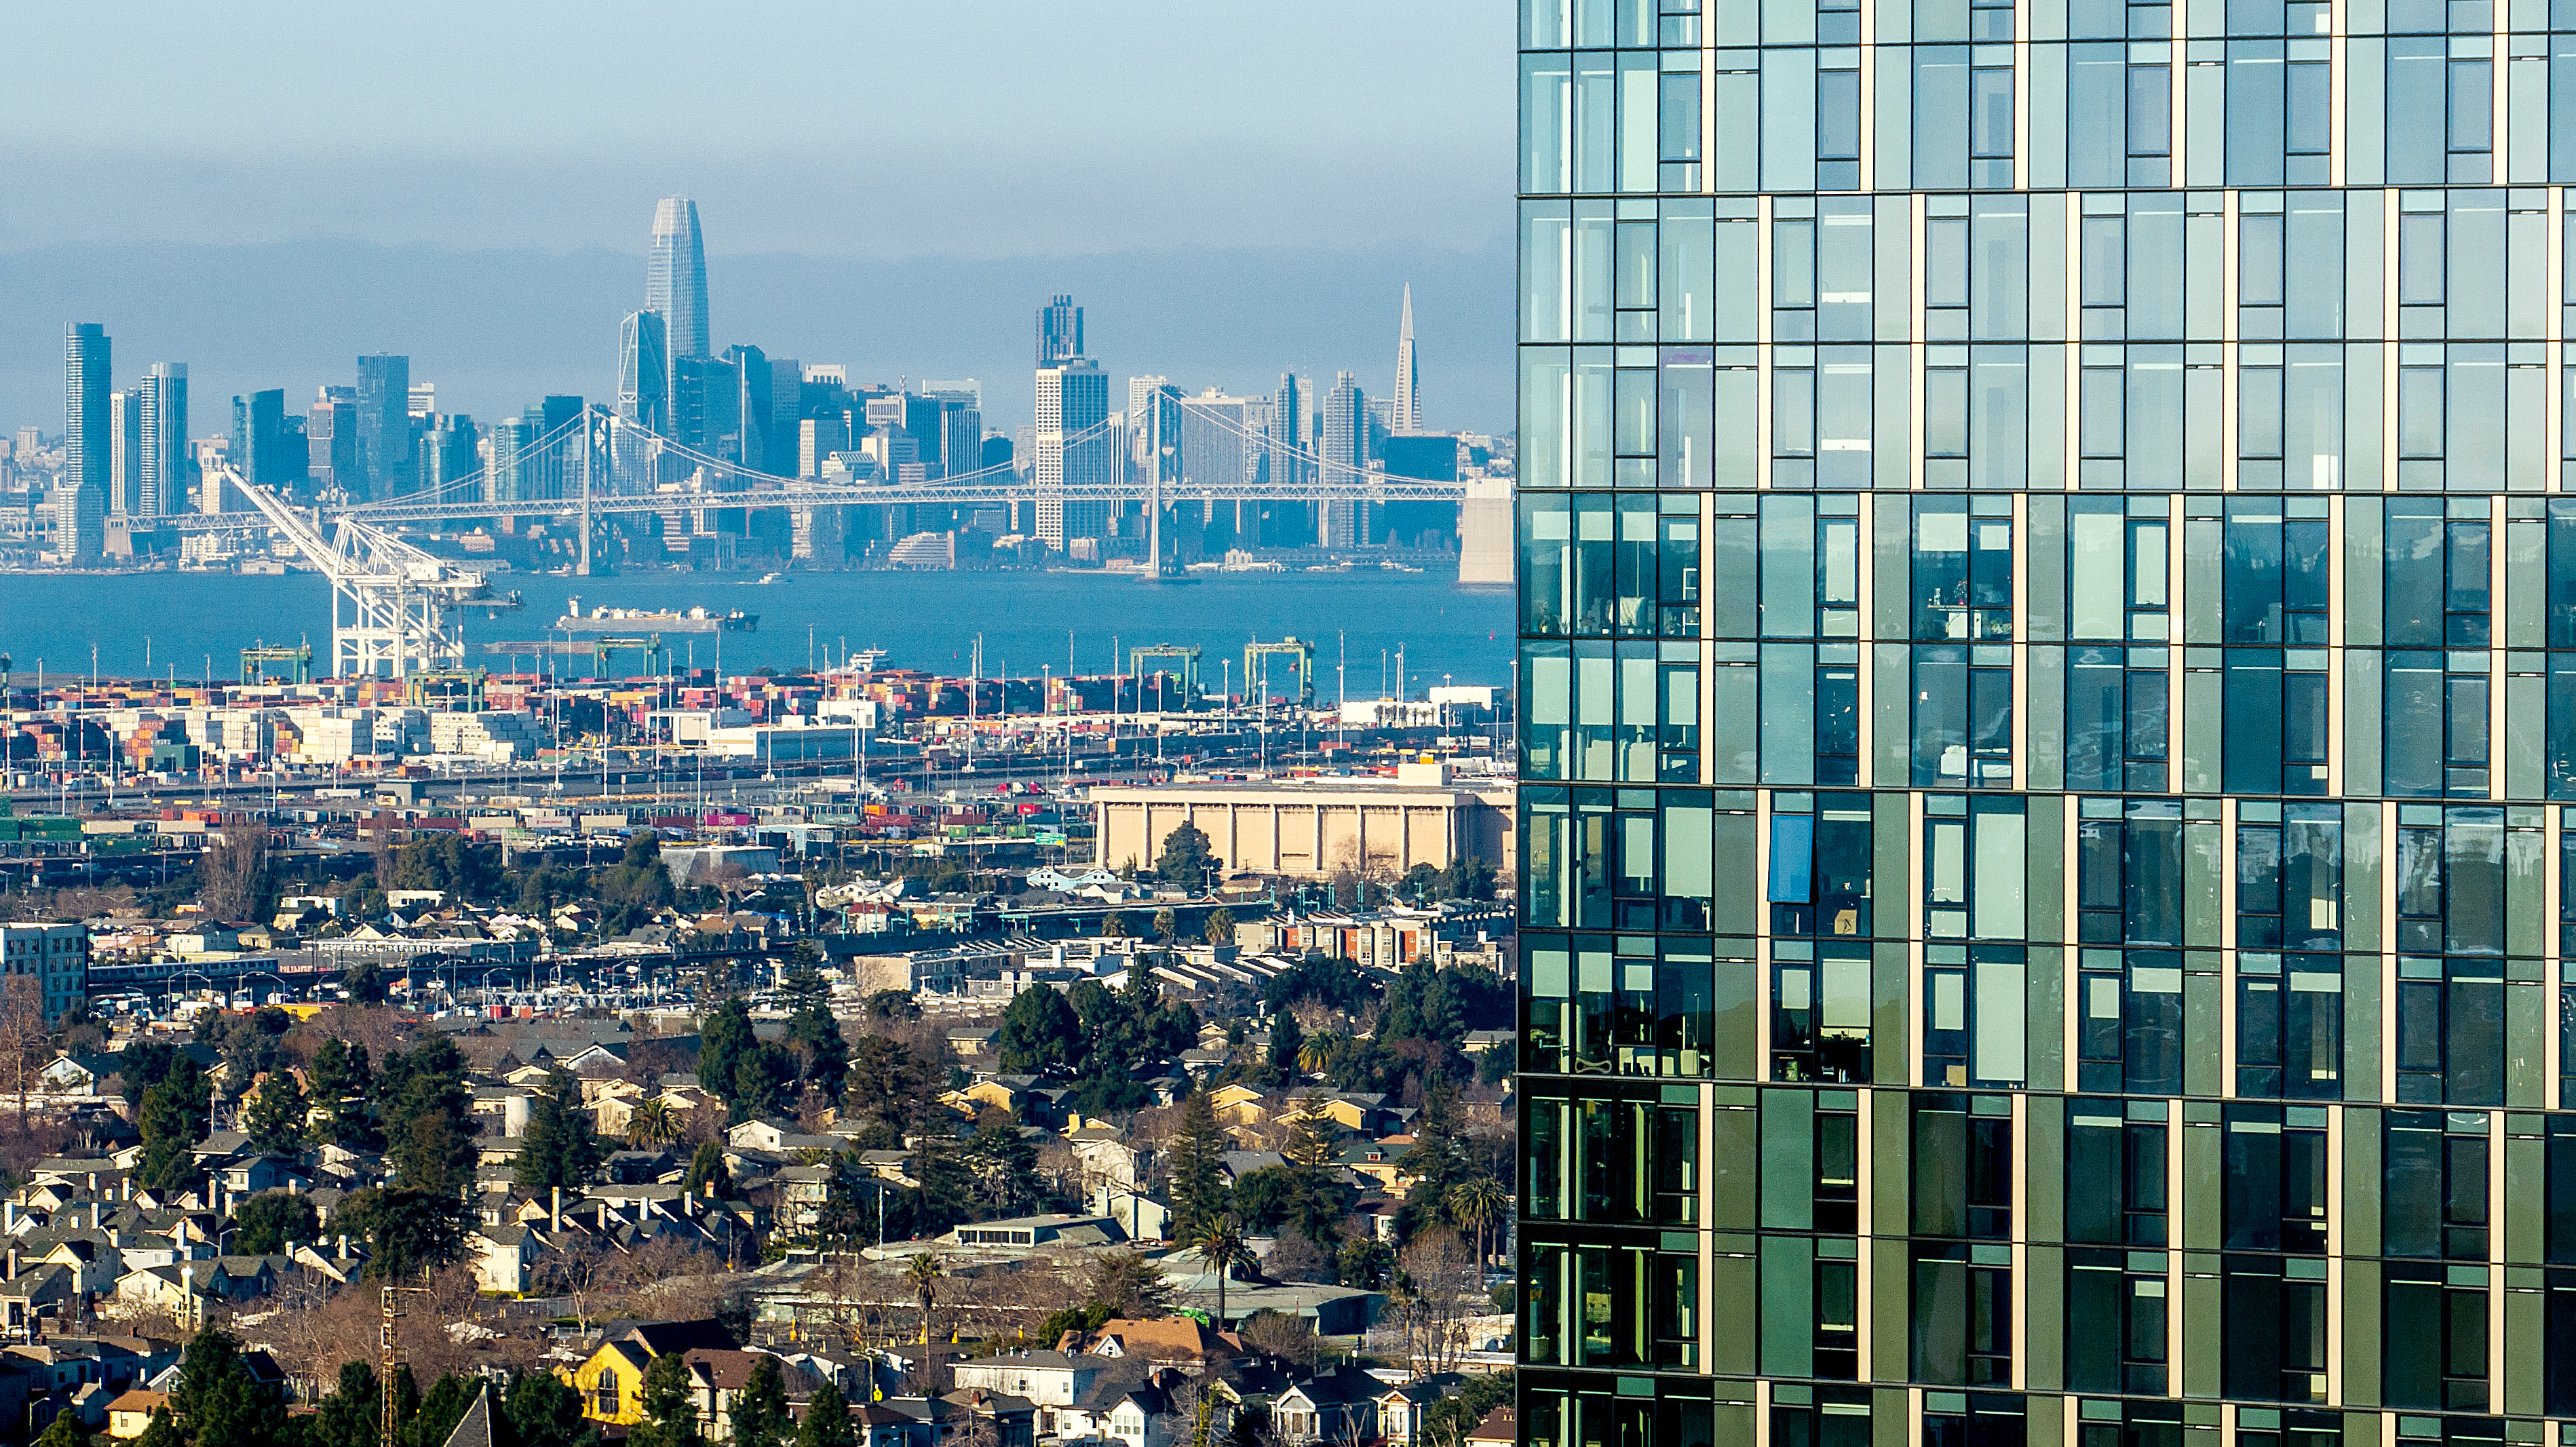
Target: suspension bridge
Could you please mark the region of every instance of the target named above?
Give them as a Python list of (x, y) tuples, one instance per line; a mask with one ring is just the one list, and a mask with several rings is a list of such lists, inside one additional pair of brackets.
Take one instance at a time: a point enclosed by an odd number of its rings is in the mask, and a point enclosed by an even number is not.
[(223, 468), (219, 496), (247, 501), (248, 509), (167, 516), (159, 522), (184, 533), (279, 534), (334, 584), (333, 675), (407, 677), (466, 668), (465, 616), (516, 610), (519, 595), (495, 592), (482, 568), (436, 555), (399, 535), (403, 527), (482, 519), (541, 518), (579, 521), (579, 573), (588, 575), (604, 519), (620, 516), (775, 508), (932, 507), (1141, 501), (1147, 504), (1159, 558), (1161, 515), (1169, 505), (1196, 502), (1367, 503), (1463, 501), (1467, 484), (1402, 477), (1327, 459), (1220, 421), (1219, 426), (1289, 462), (1287, 481), (1244, 474), (1225, 478), (1172, 477), (1176, 450), (1155, 436), (1143, 478), (1128, 478), (1109, 422), (1067, 436), (1061, 445), (1074, 479), (1035, 476), (1007, 463), (934, 479), (903, 481), (774, 476), (670, 438), (595, 406), (493, 466), (396, 498), (299, 504)]

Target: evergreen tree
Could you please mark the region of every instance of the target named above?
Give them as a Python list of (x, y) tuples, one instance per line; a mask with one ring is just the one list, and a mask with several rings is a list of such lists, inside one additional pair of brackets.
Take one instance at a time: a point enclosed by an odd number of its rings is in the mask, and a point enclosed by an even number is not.
[(744, 1386), (736, 1396), (731, 1411), (732, 1447), (782, 1447), (792, 1427), (783, 1380), (776, 1355), (763, 1354), (756, 1360)]
[(91, 1433), (81, 1423), (78, 1412), (67, 1409), (57, 1412), (53, 1420), (36, 1440), (35, 1447), (89, 1447)]
[(143, 1433), (136, 1440), (136, 1447), (187, 1447), (178, 1430), (172, 1413), (166, 1405), (155, 1410)]
[(547, 1371), (533, 1371), (519, 1377), (507, 1391), (505, 1415), (520, 1447), (595, 1447), (598, 1429), (584, 1417), (579, 1391)]
[(691, 1393), (691, 1379), (685, 1363), (677, 1351), (655, 1357), (644, 1375), (641, 1393), (642, 1420), (631, 1427), (627, 1438), (632, 1447), (705, 1447)]
[(243, 1116), (243, 1127), (253, 1150), (291, 1155), (300, 1149), (306, 1137), (306, 1098), (291, 1073), (282, 1068), (269, 1071), (254, 1093)]
[(1202, 1220), (1230, 1209), (1223, 1172), (1223, 1154), (1229, 1146), (1206, 1092), (1195, 1092), (1184, 1102), (1179, 1128), (1172, 1145), (1170, 1192), (1178, 1226), (1183, 1233)]
[(686, 1190), (697, 1192), (711, 1200), (719, 1199), (732, 1195), (733, 1185), (721, 1146), (712, 1140), (700, 1143), (693, 1155), (684, 1184)]
[(481, 1390), (481, 1384), (452, 1374), (442, 1374), (422, 1400), (418, 1412), (404, 1428), (402, 1435), (406, 1447), (443, 1447)]
[(975, 1198), (985, 1213), (994, 1216), (1014, 1215), (1036, 1200), (1040, 1187), (1036, 1174), (1037, 1152), (1035, 1145), (1015, 1126), (997, 1124), (980, 1127), (959, 1151), (961, 1163), (972, 1179)]
[(908, 1164), (915, 1182), (913, 1233), (923, 1239), (943, 1233), (968, 1217), (967, 1205), (972, 1191), (971, 1180), (950, 1142), (926, 1135)]
[(787, 1087), (795, 1077), (794, 1059), (780, 1045), (759, 1042), (736, 1058), (732, 1090), (727, 1098), (731, 1123), (780, 1114), (784, 1108)]
[(412, 1191), (459, 1195), (471, 1182), (476, 1158), (464, 1061), (447, 1037), (434, 1035), (407, 1055), (389, 1055), (379, 1091), (380, 1113), (397, 1182)]
[(1007, 1007), (999, 1031), (999, 1052), (1005, 1072), (1035, 1074), (1075, 1069), (1084, 1047), (1084, 1023), (1060, 991), (1042, 987), (1022, 991)]
[(795, 1438), (796, 1447), (859, 1447), (847, 1403), (836, 1386), (827, 1381), (813, 1392)]
[(849, 1046), (826, 1001), (817, 998), (799, 1006), (788, 1019), (787, 1044), (797, 1063), (799, 1081), (820, 1090), (831, 1104), (839, 1105), (846, 1085), (850, 1061)]
[(531, 1102), (530, 1115), (513, 1171), (513, 1185), (533, 1198), (556, 1188), (574, 1192), (596, 1179), (610, 1151), (597, 1133), (590, 1113), (582, 1104), (580, 1084), (567, 1070), (557, 1067)]
[(332, 1037), (317, 1050), (308, 1074), (310, 1101), (323, 1107), (324, 1115), (314, 1123), (311, 1133), (315, 1144), (337, 1143), (352, 1151), (381, 1151), (383, 1142), (372, 1113), (376, 1084), (368, 1049), (363, 1043), (347, 1044)]
[(739, 1060), (757, 1046), (747, 1004), (738, 996), (729, 998), (703, 1023), (697, 1074), (702, 1087), (731, 1105)]
[(1157, 861), (1156, 871), (1163, 882), (1195, 890), (1206, 883), (1205, 870), (1211, 867), (1222, 867), (1222, 861), (1213, 855), (1211, 842), (1207, 834), (1192, 824), (1185, 822), (1167, 835)]
[(320, 1229), (319, 1215), (310, 1198), (304, 1194), (273, 1190), (255, 1194), (239, 1204), (235, 1213), (234, 1248), (244, 1254), (267, 1254), (285, 1251), (298, 1242), (316, 1240)]
[(458, 1258), (471, 1216), (460, 1194), (377, 1186), (356, 1192), (344, 1202), (334, 1217), (365, 1238), (371, 1252), (366, 1274), (382, 1278), (410, 1277)]
[(211, 1117), (211, 1090), (194, 1061), (182, 1055), (160, 1082), (145, 1091), (137, 1122), (143, 1141), (143, 1156), (136, 1176), (142, 1185), (164, 1193), (184, 1185), (197, 1172), (192, 1147), (207, 1135)]
[(180, 1381), (172, 1399), (194, 1447), (271, 1447), (285, 1426), (284, 1410), (272, 1394), (253, 1379), (234, 1338), (211, 1327), (201, 1330), (190, 1343), (182, 1359)]
[(1300, 1073), (1299, 1059), (1304, 1045), (1304, 1033), (1292, 1014), (1283, 1008), (1272, 1013), (1269, 1059), (1270, 1078), (1275, 1082), (1292, 1082)]
[(370, 1364), (362, 1360), (342, 1363), (334, 1390), (322, 1399), (312, 1419), (311, 1447), (377, 1447), (380, 1431), (381, 1393), (379, 1380)]

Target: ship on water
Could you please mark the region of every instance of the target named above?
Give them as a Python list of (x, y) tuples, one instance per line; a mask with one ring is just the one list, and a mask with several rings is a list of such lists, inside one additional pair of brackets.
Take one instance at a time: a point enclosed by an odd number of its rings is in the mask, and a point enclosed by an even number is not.
[(759, 616), (739, 610), (719, 611), (696, 605), (685, 611), (598, 607), (585, 614), (578, 596), (568, 600), (568, 612), (551, 625), (554, 631), (569, 633), (614, 633), (647, 632), (684, 634), (703, 633), (755, 633)]

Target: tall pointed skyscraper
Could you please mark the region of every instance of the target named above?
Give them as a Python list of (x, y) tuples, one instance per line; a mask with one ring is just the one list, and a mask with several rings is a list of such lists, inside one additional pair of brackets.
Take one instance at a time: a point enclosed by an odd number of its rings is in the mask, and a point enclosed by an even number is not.
[(1390, 431), (1400, 433), (1419, 432), (1422, 428), (1419, 392), (1419, 371), (1409, 282), (1404, 286), (1394, 389), (1389, 427)]
[(665, 197), (657, 204), (649, 263), (647, 308), (665, 319), (669, 359), (711, 356), (705, 259), (698, 214), (693, 201), (685, 196)]

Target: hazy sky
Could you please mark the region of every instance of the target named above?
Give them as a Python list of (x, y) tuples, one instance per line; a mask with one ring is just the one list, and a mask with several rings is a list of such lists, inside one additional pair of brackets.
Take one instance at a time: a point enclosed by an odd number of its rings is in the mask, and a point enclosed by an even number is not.
[(263, 241), (327, 235), (464, 247), (637, 247), (655, 195), (683, 191), (700, 199), (712, 250), (879, 256), (1064, 254), (1187, 244), (1341, 244), (1359, 238), (1470, 247), (1507, 226), (1510, 17), (1501, 0), (1020, 3), (440, 3), (405, 5), (8, 5), (2, 245), (75, 241)]
[[(1436, 426), (1509, 426), (1511, 19), (1503, 0), (1308, 0), (1304, 3), (926, 3), (258, 5), (56, 5), (0, 0), (8, 41), (0, 115), (0, 425), (59, 427), (62, 322), (101, 319), (117, 339), (118, 381), (155, 358), (190, 361), (199, 436), (226, 393), (284, 384), (298, 403), (360, 351), (409, 351), (449, 408), (493, 415), (550, 390), (605, 391), (613, 372), (614, 312), (642, 300), (641, 257), (656, 196), (689, 193), (705, 219), (717, 346), (740, 340), (869, 376), (984, 375), (998, 422), (1024, 421), (1029, 313), (1080, 277), (1124, 308), (1090, 320), (1111, 371), (1168, 371), (1181, 384), (1265, 391), (1279, 369), (1353, 367), (1375, 391), (1391, 384), (1394, 286), (1415, 282)], [(1367, 317), (1345, 346), (1315, 319)], [(997, 296), (939, 295), (965, 275)]]

